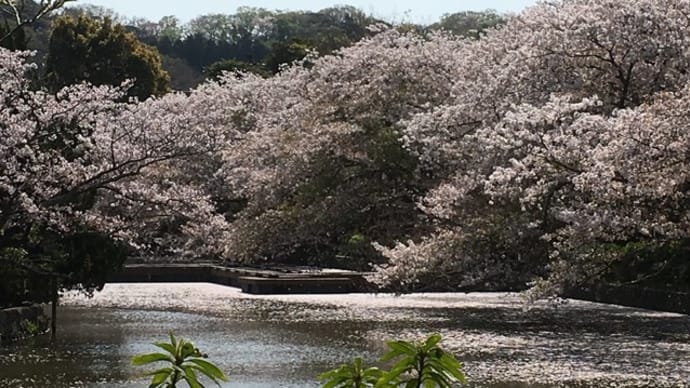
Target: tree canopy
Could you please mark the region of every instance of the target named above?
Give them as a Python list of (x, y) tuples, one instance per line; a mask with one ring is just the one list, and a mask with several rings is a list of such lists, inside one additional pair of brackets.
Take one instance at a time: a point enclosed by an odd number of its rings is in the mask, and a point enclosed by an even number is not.
[(29, 27), (52, 12), (61, 8), (66, 4), (76, 0), (44, 0), (37, 2), (30, 0), (0, 0), (0, 16), (2, 16), (4, 26), (0, 33), (0, 46), (7, 47), (7, 41), (16, 41), (15, 33), (23, 34), (24, 27)]
[(142, 100), (152, 96), (159, 96), (169, 91), (170, 87), (169, 76), (162, 67), (160, 58), (156, 50), (142, 43), (121, 25), (113, 23), (109, 18), (95, 19), (82, 15), (75, 18), (67, 16), (54, 21), (46, 64), (46, 70), (51, 86), (55, 90), (84, 81), (97, 85), (119, 85), (129, 79), (134, 81), (128, 92), (129, 96), (135, 96)]
[[(232, 134), (216, 124), (199, 107), (223, 115), (222, 108), (207, 92), (200, 90), (188, 96), (173, 94), (143, 102), (122, 102), (126, 91), (116, 87), (85, 84), (72, 85), (52, 94), (34, 87), (28, 75), (34, 67), (27, 62), (28, 54), (0, 49), (0, 100), (4, 106), (0, 113), (0, 156), (0, 260), (4, 272), (10, 270), (57, 279), (62, 287), (74, 287), (88, 290), (102, 285), (106, 275), (119, 266), (133, 248), (141, 252), (155, 250), (160, 247), (175, 252), (204, 240), (202, 230), (221, 233), (224, 227), (212, 227), (216, 218), (206, 196), (194, 186), (177, 181), (187, 174), (180, 169), (230, 141)], [(213, 248), (203, 246), (192, 249), (198, 252)], [(205, 212), (203, 220), (195, 218)]]
[(472, 37), (477, 38), (488, 29), (497, 27), (507, 22), (508, 17), (491, 10), (482, 12), (470, 11), (459, 12), (451, 14), (445, 14), (439, 21), (428, 26), (427, 29), (432, 30), (444, 30), (459, 36)]

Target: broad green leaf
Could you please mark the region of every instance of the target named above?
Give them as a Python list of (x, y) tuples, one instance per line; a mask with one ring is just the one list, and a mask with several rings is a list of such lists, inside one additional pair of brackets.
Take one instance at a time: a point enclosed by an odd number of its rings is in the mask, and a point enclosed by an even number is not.
[(335, 379), (329, 381), (322, 386), (322, 388), (335, 388), (339, 386), (342, 382), (343, 381)]
[(416, 365), (416, 357), (410, 356), (399, 360), (392, 368), (390, 372), (391, 373), (395, 372), (398, 375), (414, 369)]
[(336, 370), (331, 370), (320, 374), (318, 378), (321, 380), (331, 379), (332, 378), (340, 375), (340, 370), (338, 369), (334, 369)]
[(397, 366), (382, 375), (376, 385), (377, 388), (382, 387), (388, 387), (392, 381), (397, 381), (399, 376), (411, 367), (405, 363), (405, 364)]
[(452, 375), (461, 382), (465, 384), (465, 376), (462, 370), (462, 363), (461, 363), (451, 355), (446, 352), (441, 358), (437, 359), (444, 367), (446, 371)]
[(192, 343), (186, 341), (182, 344), (181, 349), (180, 356), (182, 359), (186, 359), (189, 357), (199, 357), (200, 355), (198, 349), (196, 349)]
[(170, 375), (171, 369), (167, 367), (168, 371), (169, 372), (163, 372), (154, 374), (151, 382), (150, 387), (157, 387), (166, 381)]
[(366, 369), (365, 369), (362, 374), (365, 376), (380, 377), (383, 373), (381, 369), (377, 367), (370, 367)]
[(409, 380), (405, 386), (405, 388), (417, 388), (417, 382), (413, 380)]
[(361, 357), (356, 357), (353, 363), (353, 375), (357, 375), (360, 374), (362, 367), (363, 361)]
[(424, 380), (423, 383), (423, 387), (426, 388), (436, 388), (437, 384), (434, 381), (430, 380)]
[[(177, 341), (173, 333), (173, 331), (169, 331), (169, 335), (170, 343), (174, 348), (177, 348)], [(175, 353), (174, 351), (173, 353)]]
[(430, 381), (442, 387), (450, 387), (454, 380), (452, 379), (450, 375), (445, 375), (441, 373), (437, 373), (432, 371), (429, 371), (423, 375), (423, 381)]
[(168, 352), (173, 356), (175, 355), (175, 347), (169, 343), (161, 342), (156, 342), (152, 344)]
[(442, 337), (440, 334), (434, 334), (430, 336), (429, 336), (425, 342), (423, 346), (423, 349), (428, 352), (430, 350), (437, 344), (441, 341)]
[(387, 346), (392, 350), (404, 354), (409, 355), (413, 355), (417, 353), (416, 347), (410, 343), (405, 341), (387, 341)]
[(196, 369), (200, 371), (209, 377), (212, 377), (219, 380), (224, 381), (228, 381), (228, 379), (222, 371), (218, 367), (211, 363), (205, 360), (198, 358), (192, 358), (186, 361), (196, 364), (197, 368)]
[(173, 370), (171, 367), (167, 367), (159, 369), (158, 370), (146, 373), (144, 376), (152, 376), (160, 374), (171, 374)]
[(139, 366), (161, 361), (174, 362), (171, 357), (165, 354), (161, 353), (148, 353), (150, 354), (145, 354), (134, 356), (131, 361), (134, 366)]
[(204, 386), (199, 382), (195, 372), (194, 371), (192, 367), (184, 367), (185, 374), (184, 377), (185, 381), (189, 384), (190, 388), (204, 388)]

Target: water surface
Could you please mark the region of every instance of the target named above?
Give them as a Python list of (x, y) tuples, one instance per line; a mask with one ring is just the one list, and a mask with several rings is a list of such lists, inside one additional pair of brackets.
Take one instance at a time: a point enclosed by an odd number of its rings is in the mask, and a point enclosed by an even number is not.
[(577, 301), (533, 306), (527, 311), (518, 295), (497, 293), (467, 294), (419, 294), (403, 296), (355, 294), (345, 295), (309, 295), (255, 296), (243, 294), (237, 289), (209, 284), (110, 284), (92, 299), (73, 294), (65, 295), (59, 313), (58, 342), (52, 346), (41, 338), (0, 348), (0, 387), (147, 387), (146, 380), (140, 376), (145, 369), (129, 366), (132, 355), (155, 350), (150, 344), (153, 340), (163, 340), (169, 330), (193, 340), (197, 346), (228, 373), (232, 381), (223, 387), (318, 387), (317, 374), (359, 355), (372, 362), (384, 349), (383, 340), (393, 338), (415, 339), (436, 331), (444, 335), (444, 344), (465, 362), (465, 371), (475, 387), (508, 388), (575, 387), (690, 387), (690, 316), (655, 312)]

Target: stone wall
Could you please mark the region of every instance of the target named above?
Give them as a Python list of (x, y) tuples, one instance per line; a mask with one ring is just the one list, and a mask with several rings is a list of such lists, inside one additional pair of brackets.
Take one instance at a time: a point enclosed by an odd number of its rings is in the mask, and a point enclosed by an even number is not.
[(48, 329), (50, 320), (49, 317), (48, 305), (33, 305), (31, 306), (19, 307), (4, 309), (0, 309), (0, 343), (3, 343), (46, 332)]

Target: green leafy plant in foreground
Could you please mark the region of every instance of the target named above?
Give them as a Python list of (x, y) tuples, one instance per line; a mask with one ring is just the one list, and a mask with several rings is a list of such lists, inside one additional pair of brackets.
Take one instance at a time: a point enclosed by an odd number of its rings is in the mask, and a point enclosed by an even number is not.
[(363, 361), (361, 357), (357, 357), (351, 364), (344, 364), (333, 370), (323, 373), (318, 377), (322, 380), (328, 380), (322, 388), (370, 388), (375, 387), (378, 381), (383, 377), (384, 371), (376, 367), (363, 368)]
[(323, 373), (320, 378), (324, 383), (324, 388), (365, 388), (369, 387), (380, 388), (400, 387), (411, 388), (448, 388), (460, 383), (465, 383), (465, 379), (462, 369), (462, 364), (451, 354), (442, 349), (439, 345), (442, 338), (440, 334), (433, 334), (424, 341), (419, 343), (403, 341), (388, 341), (387, 346), (390, 350), (381, 358), (381, 362), (394, 361), (393, 367), (387, 372), (374, 367), (370, 368), (363, 368), (361, 358), (356, 358), (352, 364), (345, 364), (336, 369)]
[(433, 334), (422, 343), (413, 343), (405, 341), (390, 341), (386, 343), (390, 351), (382, 357), (381, 361), (395, 360), (396, 362), (390, 371), (383, 376), (379, 382), (383, 388), (389, 382), (409, 376), (408, 380), (400, 382), (406, 387), (432, 388), (433, 387), (446, 388), (458, 383), (465, 383), (465, 378), (462, 369), (462, 365), (452, 354), (447, 352), (438, 345), (442, 338), (440, 334)]
[(153, 344), (165, 351), (138, 355), (132, 358), (132, 364), (136, 366), (146, 365), (161, 362), (167, 366), (145, 374), (153, 377), (149, 388), (176, 388), (178, 382), (186, 382), (190, 388), (204, 388), (203, 384), (199, 381), (197, 373), (202, 374), (220, 386), (219, 381), (229, 381), (224, 373), (214, 364), (206, 360), (204, 355), (191, 342), (181, 338), (179, 340), (170, 332), (170, 342), (157, 342)]

